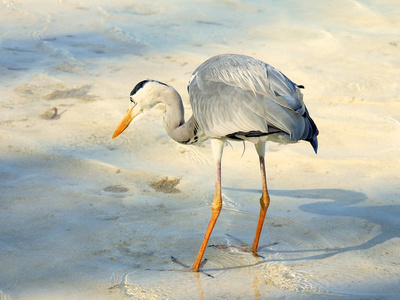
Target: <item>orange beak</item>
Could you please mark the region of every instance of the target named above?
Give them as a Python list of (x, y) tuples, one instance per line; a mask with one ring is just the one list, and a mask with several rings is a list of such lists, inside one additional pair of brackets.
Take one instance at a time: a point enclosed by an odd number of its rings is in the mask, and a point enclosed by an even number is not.
[(133, 108), (135, 107), (132, 107), (128, 108), (125, 115), (123, 119), (118, 126), (112, 136), (112, 139), (116, 138), (119, 135), (128, 127), (131, 122), (137, 115), (138, 114), (132, 114)]

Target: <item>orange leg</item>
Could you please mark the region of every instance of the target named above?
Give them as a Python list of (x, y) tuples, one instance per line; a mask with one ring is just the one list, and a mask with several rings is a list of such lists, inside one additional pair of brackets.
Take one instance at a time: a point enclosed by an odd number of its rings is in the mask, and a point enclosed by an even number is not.
[(265, 166), (264, 157), (260, 155), (259, 157), (262, 181), (262, 195), (260, 199), (260, 211), (257, 228), (252, 247), (252, 252), (257, 253), (258, 246), (261, 233), (266, 214), (269, 206), (270, 200), (267, 187)]
[(215, 190), (214, 199), (211, 208), (212, 212), (210, 221), (208, 226), (202, 243), (200, 248), (196, 259), (192, 267), (192, 271), (198, 272), (200, 267), (201, 262), (210, 237), (212, 232), (220, 213), (222, 207), (221, 186), (221, 162), (219, 161), (217, 165), (217, 177), (215, 185)]
[(215, 190), (213, 202), (211, 206), (212, 213), (203, 241), (201, 245), (196, 259), (192, 267), (192, 271), (198, 272), (201, 265), (203, 256), (212, 232), (220, 213), (222, 207), (221, 186), (221, 161), (223, 149), (226, 140), (211, 139), (211, 144), (213, 152), (214, 158), (217, 164), (216, 180), (215, 185)]

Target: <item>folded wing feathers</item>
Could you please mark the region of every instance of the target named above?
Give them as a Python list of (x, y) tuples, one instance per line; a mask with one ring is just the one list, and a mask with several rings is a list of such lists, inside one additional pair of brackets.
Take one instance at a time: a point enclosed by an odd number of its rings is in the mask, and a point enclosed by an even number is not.
[(318, 130), (309, 115), (303, 101), (303, 96), (297, 85), (276, 69), (265, 63), (245, 56), (229, 55), (215, 57), (201, 65), (194, 73), (191, 79), (189, 92), (194, 115), (206, 134), (210, 136), (223, 136), (239, 131), (244, 132), (257, 130), (268, 133), (268, 124), (288, 133), (290, 140), (311, 139), (318, 134)]

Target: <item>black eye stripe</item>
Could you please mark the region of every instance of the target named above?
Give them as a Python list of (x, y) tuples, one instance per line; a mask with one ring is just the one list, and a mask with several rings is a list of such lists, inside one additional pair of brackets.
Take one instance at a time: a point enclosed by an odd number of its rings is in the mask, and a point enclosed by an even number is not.
[(130, 96), (132, 96), (139, 90), (148, 82), (151, 80), (144, 80), (140, 82), (134, 87), (135, 88), (131, 91)]
[(148, 80), (144, 80), (138, 83), (131, 92), (130, 95), (131, 96), (135, 95), (141, 88), (143, 88), (146, 83), (151, 82), (155, 82), (162, 85), (169, 86), (166, 84), (158, 81), (152, 80), (146, 79)]

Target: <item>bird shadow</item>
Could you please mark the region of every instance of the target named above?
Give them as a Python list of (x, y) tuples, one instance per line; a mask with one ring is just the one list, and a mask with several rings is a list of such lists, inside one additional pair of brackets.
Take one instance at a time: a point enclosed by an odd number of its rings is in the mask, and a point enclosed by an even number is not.
[[(398, 217), (400, 214), (400, 205), (369, 205), (365, 202), (370, 199), (364, 193), (350, 190), (340, 189), (300, 189), (296, 190), (269, 190), (271, 198), (276, 197), (296, 198), (301, 201), (307, 201), (307, 203), (299, 205), (299, 209), (304, 212), (322, 216), (337, 217), (346, 217), (358, 219), (362, 219), (379, 227), (379, 231), (376, 235), (364, 242), (343, 247), (330, 247), (322, 249), (316, 246), (315, 249), (273, 250), (269, 248), (268, 252), (291, 253), (309, 253), (312, 255), (306, 256), (277, 259), (272, 259), (272, 261), (292, 261), (318, 259), (322, 259), (350, 251), (354, 251), (365, 250), (384, 243), (389, 240), (400, 237), (400, 231), (396, 229), (400, 227), (400, 220)], [(227, 190), (261, 194), (261, 190), (253, 189), (223, 188)], [(321, 232), (321, 237), (326, 235)]]

